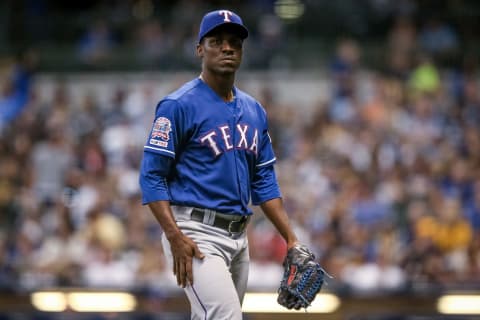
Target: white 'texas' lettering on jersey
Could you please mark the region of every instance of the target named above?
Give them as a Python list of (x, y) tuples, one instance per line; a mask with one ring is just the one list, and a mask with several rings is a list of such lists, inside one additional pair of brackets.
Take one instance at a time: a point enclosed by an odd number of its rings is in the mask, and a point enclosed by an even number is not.
[(248, 147), (248, 145), (246, 137), (246, 133), (248, 129), (248, 125), (244, 124), (245, 125), (239, 124), (236, 125), (237, 129), (240, 135), (240, 140), (236, 147), (240, 149), (242, 148), (247, 149)]
[(249, 150), (254, 153), (257, 154), (258, 146), (258, 131), (259, 130), (255, 129), (254, 136), (252, 140), (252, 142), (250, 146)]
[(217, 135), (215, 131), (211, 131), (200, 139), (201, 142), (203, 143), (207, 143), (207, 144), (213, 151), (216, 157), (222, 153), (218, 147), (216, 141), (212, 138)]
[[(237, 124), (235, 128), (238, 135), (238, 143), (234, 144), (232, 141), (231, 128), (227, 125), (223, 125), (218, 127), (218, 131), (214, 130), (210, 131), (199, 139), (201, 143), (209, 147), (212, 151), (215, 156), (219, 156), (224, 151), (230, 151), (234, 149), (241, 150), (246, 150), (255, 154), (259, 153), (258, 152), (258, 129), (254, 130), (252, 137), (249, 142), (249, 134), (250, 128), (248, 124)], [(217, 140), (221, 138), (223, 141), (224, 146), (224, 150), (221, 150)]]
[(226, 149), (229, 150), (233, 149), (233, 145), (232, 145), (229, 132), (230, 132), (230, 129), (228, 125), (226, 125), (219, 127), (219, 128), (222, 134), (223, 140), (224, 140)]

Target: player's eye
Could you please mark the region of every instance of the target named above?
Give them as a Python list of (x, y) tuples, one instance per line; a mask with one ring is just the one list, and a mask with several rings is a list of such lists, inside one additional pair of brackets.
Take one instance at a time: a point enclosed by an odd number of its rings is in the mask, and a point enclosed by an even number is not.
[(241, 38), (235, 37), (228, 38), (218, 37), (212, 37), (212, 38), (208, 40), (208, 42), (209, 46), (217, 48), (221, 47), (223, 45), (224, 41), (226, 41), (230, 47), (237, 49), (241, 49), (243, 44), (243, 42)]
[(243, 40), (237, 37), (233, 37), (235, 38), (229, 39), (229, 45), (234, 48), (239, 49), (241, 49), (243, 44)]
[(210, 46), (217, 47), (221, 46), (223, 42), (223, 39), (219, 38), (211, 38), (208, 43), (209, 43)]

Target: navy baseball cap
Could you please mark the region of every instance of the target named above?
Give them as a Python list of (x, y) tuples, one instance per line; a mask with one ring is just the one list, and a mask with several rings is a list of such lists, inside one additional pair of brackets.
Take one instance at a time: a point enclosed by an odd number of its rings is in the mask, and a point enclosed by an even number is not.
[(242, 19), (235, 13), (229, 10), (216, 10), (205, 14), (201, 22), (198, 37), (198, 42), (199, 44), (203, 37), (216, 28), (223, 25), (231, 25), (241, 38), (244, 39), (248, 37), (248, 29), (244, 25)]

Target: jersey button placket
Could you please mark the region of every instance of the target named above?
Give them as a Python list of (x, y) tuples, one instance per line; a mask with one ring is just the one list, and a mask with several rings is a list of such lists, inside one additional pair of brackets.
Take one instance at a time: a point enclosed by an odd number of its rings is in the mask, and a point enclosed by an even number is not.
[(238, 110), (236, 102), (232, 107), (233, 107), (233, 137), (234, 145), (235, 143), (234, 150), (235, 172), (237, 180), (237, 186), (239, 195), (239, 199), (243, 199), (243, 197), (241, 185), (241, 179), (239, 175), (238, 163), (239, 159), (238, 156), (240, 152), (240, 150), (236, 149), (237, 142), (236, 139), (237, 134), (236, 133), (236, 127), (238, 123), (239, 118), (238, 115)]

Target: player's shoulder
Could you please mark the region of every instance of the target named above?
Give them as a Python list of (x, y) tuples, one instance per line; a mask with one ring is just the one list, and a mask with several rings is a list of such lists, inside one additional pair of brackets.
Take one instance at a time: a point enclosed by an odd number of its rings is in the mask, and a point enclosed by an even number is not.
[(178, 106), (186, 105), (186, 101), (187, 102), (195, 96), (197, 90), (200, 83), (200, 80), (197, 78), (187, 82), (180, 87), (174, 91), (165, 96), (159, 103), (167, 103), (174, 104)]
[(181, 100), (184, 99), (193, 91), (199, 86), (200, 82), (201, 81), (197, 78), (194, 79), (187, 82), (177, 89), (171, 93), (166, 96), (165, 99), (177, 100)]

